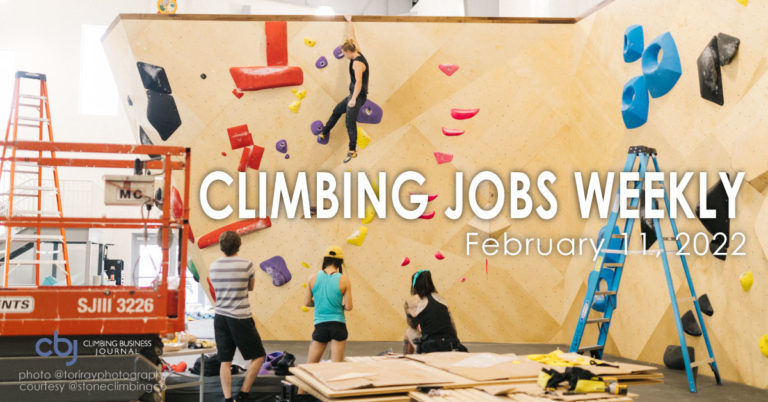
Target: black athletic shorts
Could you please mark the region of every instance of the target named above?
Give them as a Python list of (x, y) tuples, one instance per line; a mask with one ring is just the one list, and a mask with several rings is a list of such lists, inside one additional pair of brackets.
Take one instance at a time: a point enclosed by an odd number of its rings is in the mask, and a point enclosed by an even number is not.
[(242, 319), (237, 319), (230, 317), (216, 314), (214, 320), (215, 339), (217, 346), (219, 359), (223, 362), (232, 362), (237, 347), (246, 361), (266, 356), (262, 341), (252, 318)]
[(343, 341), (347, 340), (348, 334), (346, 324), (341, 322), (332, 321), (330, 322), (323, 322), (315, 325), (315, 329), (312, 335), (312, 340), (323, 343), (327, 343), (332, 340), (339, 341)]

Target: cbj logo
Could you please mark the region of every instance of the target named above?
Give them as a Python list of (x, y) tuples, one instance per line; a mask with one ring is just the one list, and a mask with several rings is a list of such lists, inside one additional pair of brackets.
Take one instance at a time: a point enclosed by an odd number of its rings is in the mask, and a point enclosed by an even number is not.
[[(77, 340), (70, 340), (66, 338), (58, 336), (58, 331), (54, 331), (53, 335), (53, 339), (49, 338), (40, 338), (35, 345), (35, 351), (39, 357), (47, 357), (55, 353), (57, 356), (64, 357), (72, 355), (72, 359), (66, 363), (66, 366), (72, 366), (77, 360), (78, 345)], [(61, 350), (60, 347), (62, 344), (66, 346), (66, 350)]]

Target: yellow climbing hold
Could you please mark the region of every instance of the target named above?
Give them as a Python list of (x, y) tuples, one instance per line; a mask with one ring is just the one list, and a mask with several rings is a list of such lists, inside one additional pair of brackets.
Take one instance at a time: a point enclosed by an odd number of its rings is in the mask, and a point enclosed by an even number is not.
[(305, 97), (307, 93), (306, 89), (296, 90), (298, 89), (291, 89), (291, 91), (299, 100), (303, 100)]
[(309, 310), (309, 308), (305, 306), (301, 306), (301, 310), (304, 312), (308, 312)]
[(359, 149), (363, 149), (367, 147), (369, 144), (371, 140), (370, 136), (367, 133), (363, 128), (358, 126), (357, 129), (357, 144), (359, 148)]
[(297, 100), (293, 102), (288, 106), (290, 110), (294, 113), (298, 113), (299, 109), (301, 105), (301, 101), (299, 100)]
[(379, 194), (379, 187), (378, 182), (379, 181), (375, 180), (371, 183), (371, 186), (373, 190), (377, 197)]
[(747, 271), (741, 275), (739, 279), (742, 287), (745, 292), (749, 291), (753, 283), (753, 275), (751, 271)]
[(368, 224), (372, 222), (375, 216), (375, 212), (374, 208), (371, 204), (367, 204), (365, 210), (365, 215), (363, 219), (362, 220), (362, 224)]
[(368, 230), (366, 226), (361, 226), (354, 234), (346, 239), (347, 243), (352, 245), (361, 246), (366, 237), (367, 233)]
[(737, 0), (738, 2), (744, 6), (747, 6), (749, 1), (750, 0)]
[(306, 283), (302, 283), (302, 287), (305, 288), (307, 287), (307, 284)]
[(310, 268), (310, 265), (309, 264), (305, 262), (301, 262), (301, 265), (305, 267), (306, 268)]
[(316, 41), (309, 38), (304, 38), (304, 43), (308, 46), (310, 47), (314, 47), (316, 43)]
[(760, 339), (759, 344), (760, 349), (762, 353), (765, 357), (768, 357), (768, 334), (764, 334)]

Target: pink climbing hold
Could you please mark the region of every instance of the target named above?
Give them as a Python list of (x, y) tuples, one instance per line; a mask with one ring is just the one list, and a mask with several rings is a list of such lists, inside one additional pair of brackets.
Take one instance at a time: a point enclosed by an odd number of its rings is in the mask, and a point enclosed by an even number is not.
[(459, 66), (455, 64), (439, 64), (439, 69), (448, 76), (450, 76), (454, 74), (459, 68)]
[(438, 197), (438, 194), (433, 194), (435, 195), (428, 195), (428, 202), (430, 202), (434, 200)]
[(406, 265), (410, 264), (411, 260), (407, 257), (405, 257), (401, 263), (401, 266), (408, 266)]
[(453, 156), (454, 155), (440, 152), (433, 152), (434, 156), (438, 164), (442, 164), (451, 162), (453, 158)]
[(455, 119), (459, 120), (463, 120), (471, 118), (475, 116), (479, 111), (479, 109), (459, 109), (453, 108), (455, 109), (451, 109), (451, 116)]
[(431, 211), (422, 215), (419, 217), (420, 219), (429, 220), (433, 219), (435, 215), (435, 211)]
[(236, 87), (232, 92), (234, 96), (235, 96), (239, 99), (243, 97), (244, 93), (240, 92)]
[(466, 281), (466, 277), (462, 277), (461, 280), (461, 282), (465, 282)]
[(439, 260), (443, 260), (445, 257), (439, 250), (434, 254), (435, 258)]
[(442, 133), (446, 136), (459, 136), (465, 133), (465, 130), (458, 129), (454, 129), (443, 127), (442, 129)]

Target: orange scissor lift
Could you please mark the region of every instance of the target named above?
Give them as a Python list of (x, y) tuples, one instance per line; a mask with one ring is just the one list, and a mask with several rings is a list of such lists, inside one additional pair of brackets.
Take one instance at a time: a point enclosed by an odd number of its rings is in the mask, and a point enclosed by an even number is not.
[[(184, 330), (185, 282), (188, 241), (179, 241), (179, 283), (177, 288), (169, 288), (169, 251), (173, 239), (186, 239), (188, 230), (190, 167), (190, 149), (185, 147), (80, 143), (53, 143), (45, 75), (19, 72), (16, 77), (12, 110), (0, 160), (0, 179), (7, 173), (12, 184), (19, 166), (34, 170), (53, 169), (56, 184), (58, 211), (62, 211), (57, 171), (59, 167), (93, 169), (129, 169), (133, 172), (136, 160), (154, 155), (151, 159), (141, 161), (144, 167), (162, 178), (162, 194), (171, 195), (172, 174), (183, 172), (182, 216), (174, 218), (171, 212), (171, 196), (161, 205), (161, 217), (155, 218), (68, 217), (60, 214), (15, 214), (11, 204), (6, 216), (0, 216), (0, 226), (5, 228), (7, 239), (22, 228), (33, 229), (38, 236), (34, 241), (40, 251), (41, 230), (60, 230), (62, 250), (66, 254), (66, 229), (74, 228), (158, 230), (162, 251), (161, 272), (153, 287), (113, 286), (80, 286), (71, 283), (69, 260), (63, 252), (66, 277), (66, 286), (39, 286), (39, 263), (29, 265), (36, 265), (35, 286), (9, 287), (7, 278), (10, 256), (6, 254), (3, 285), (0, 289), (0, 359), (6, 362), (0, 365), (0, 392), (14, 389), (9, 379), (12, 373), (3, 371), (13, 366), (14, 372), (27, 368), (68, 366), (71, 356), (52, 355), (41, 360), (38, 341), (44, 337), (50, 338), (56, 333), (58, 337), (80, 340), (81, 370), (95, 370), (105, 364), (137, 370), (137, 360), (141, 354), (156, 368), (163, 347), (158, 335)], [(40, 111), (39, 141), (18, 141), (20, 97), (37, 99)], [(131, 339), (151, 340), (153, 344), (132, 356), (89, 356), (93, 351), (83, 344), (87, 341), (103, 343), (105, 339), (121, 341), (130, 347)], [(20, 95), (19, 79), (40, 79), (40, 95)], [(55, 400), (114, 400), (115, 393), (90, 394), (69, 397), (59, 394)], [(49, 140), (43, 140), (43, 125), (48, 125)], [(24, 394), (24, 400), (36, 400), (31, 394)], [(121, 159), (116, 155), (130, 155), (133, 159)], [(10, 192), (15, 191), (11, 183)]]

